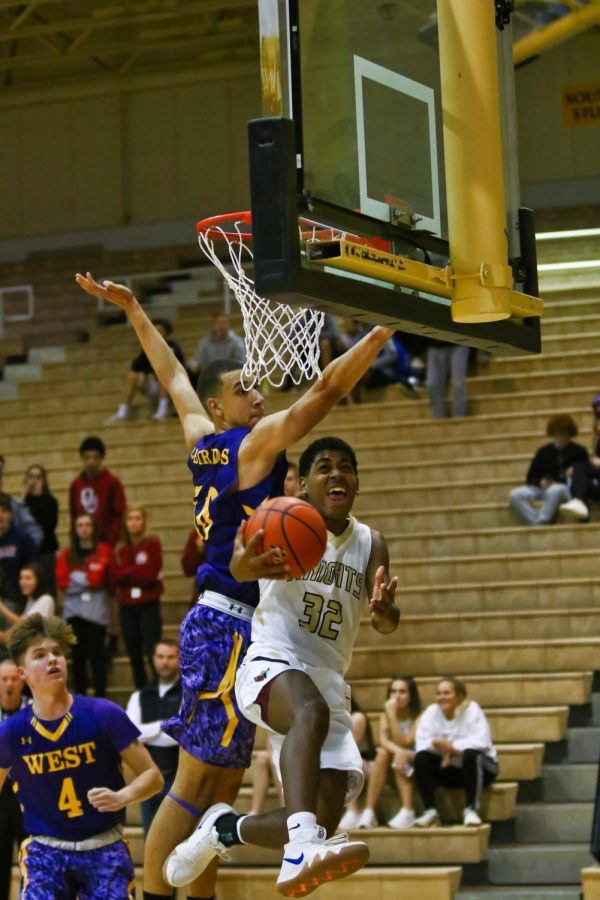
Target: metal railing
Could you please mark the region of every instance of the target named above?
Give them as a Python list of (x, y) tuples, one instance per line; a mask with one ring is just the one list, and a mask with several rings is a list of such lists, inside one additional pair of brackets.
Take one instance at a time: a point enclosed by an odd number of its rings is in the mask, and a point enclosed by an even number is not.
[[(29, 321), (33, 319), (35, 308), (35, 299), (34, 290), (32, 285), (15, 285), (17, 286), (0, 287), (0, 338), (4, 337), (5, 331), (5, 324), (20, 321)], [(25, 312), (6, 312), (7, 301), (10, 295), (20, 295), (24, 295), (25, 299)]]

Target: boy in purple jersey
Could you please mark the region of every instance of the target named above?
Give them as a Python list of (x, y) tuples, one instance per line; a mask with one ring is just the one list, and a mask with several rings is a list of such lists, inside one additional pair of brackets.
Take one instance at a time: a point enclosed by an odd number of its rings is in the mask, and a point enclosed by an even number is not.
[[(206, 545), (206, 561), (199, 569), (196, 583), (201, 596), (180, 627), (180, 652), (183, 698), (180, 714), (166, 723), (166, 730), (180, 742), (179, 765), (172, 789), (159, 808), (147, 838), (144, 871), (144, 900), (159, 900), (172, 892), (162, 873), (163, 864), (175, 846), (189, 836), (206, 807), (218, 802), (233, 803), (251, 756), (254, 727), (240, 716), (233, 691), (236, 672), (244, 657), (250, 636), (250, 619), (259, 599), (257, 577), (284, 578), (288, 566), (273, 563), (270, 553), (256, 555), (260, 532), (250, 541), (234, 579), (228, 569), (237, 527), (265, 497), (281, 495), (287, 466), (282, 455), (286, 448), (305, 436), (362, 377), (392, 334), (390, 329), (378, 327), (324, 369), (323, 376), (287, 409), (263, 418), (263, 398), (257, 390), (243, 388), (239, 362), (226, 360), (212, 362), (202, 373), (195, 392), (188, 377), (129, 289), (109, 282), (97, 283), (89, 273), (75, 277), (82, 289), (124, 309), (159, 380), (169, 394), (179, 416), (190, 455), (188, 463), (193, 475), (196, 524)], [(190, 900), (213, 900), (217, 866), (215, 861), (188, 889)]]
[[(19, 858), (21, 900), (128, 900), (136, 895), (133, 863), (122, 835), (122, 810), (128, 805), (148, 798), (160, 790), (163, 778), (144, 746), (138, 742), (139, 732), (120, 707), (104, 699), (73, 696), (68, 692), (66, 657), (76, 639), (71, 627), (62, 619), (31, 614), (9, 632), (8, 648), (21, 676), (31, 689), (33, 703), (0, 724), (0, 789), (9, 774), (24, 814), (24, 826), (30, 836), (22, 843)], [(121, 769), (123, 762), (133, 771), (134, 779), (126, 786)]]

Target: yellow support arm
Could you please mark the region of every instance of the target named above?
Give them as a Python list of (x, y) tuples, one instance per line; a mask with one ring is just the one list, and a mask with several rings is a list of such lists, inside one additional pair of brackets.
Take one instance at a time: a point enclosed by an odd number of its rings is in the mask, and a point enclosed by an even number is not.
[(528, 34), (513, 45), (513, 60), (516, 66), (563, 42), (580, 33), (587, 30), (600, 22), (600, 0), (595, 0), (595, 2), (581, 7), (561, 18)]

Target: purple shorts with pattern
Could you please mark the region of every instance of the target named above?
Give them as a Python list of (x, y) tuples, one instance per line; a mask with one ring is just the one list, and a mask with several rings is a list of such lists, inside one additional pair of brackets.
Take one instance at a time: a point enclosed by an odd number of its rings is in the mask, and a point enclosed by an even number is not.
[(246, 653), (250, 640), (251, 622), (236, 618), (222, 611), (197, 603), (187, 614), (181, 625), (179, 646), (182, 689), (182, 702), (178, 714), (163, 722), (162, 729), (178, 742), (182, 748), (197, 759), (212, 765), (229, 768), (246, 768), (250, 765), (256, 727), (242, 716), (236, 703), (234, 687), (236, 673)]
[(19, 855), (19, 867), (21, 876), (19, 896), (20, 900), (95, 900), (131, 900), (136, 897), (134, 868), (127, 844), (122, 840), (94, 850), (70, 851), (59, 849), (28, 838), (22, 843)]

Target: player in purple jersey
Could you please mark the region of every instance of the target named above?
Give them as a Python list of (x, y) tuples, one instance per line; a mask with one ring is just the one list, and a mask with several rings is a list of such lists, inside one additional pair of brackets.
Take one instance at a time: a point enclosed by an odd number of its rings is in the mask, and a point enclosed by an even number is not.
[[(136, 895), (133, 863), (122, 834), (123, 809), (128, 805), (148, 798), (161, 790), (163, 778), (146, 749), (137, 739), (140, 732), (119, 706), (104, 699), (70, 695), (67, 686), (67, 655), (76, 639), (71, 627), (62, 619), (31, 614), (9, 632), (8, 650), (33, 695), (33, 703), (0, 724), (0, 789), (8, 775), (24, 812), (24, 826), (30, 836), (22, 843), (19, 858), (21, 900), (128, 900)], [(133, 780), (126, 786), (121, 769), (124, 763), (133, 772)]]
[[(179, 416), (190, 456), (188, 463), (193, 474), (196, 524), (206, 544), (206, 560), (197, 573), (198, 603), (185, 618), (180, 631), (180, 652), (183, 698), (180, 714), (164, 726), (180, 743), (179, 765), (172, 788), (156, 814), (145, 845), (144, 900), (168, 897), (172, 891), (162, 875), (163, 864), (175, 846), (189, 836), (205, 808), (217, 802), (233, 803), (251, 757), (254, 727), (240, 716), (233, 689), (235, 676), (249, 643), (251, 615), (259, 600), (257, 577), (286, 577), (287, 566), (273, 563), (270, 553), (256, 555), (260, 532), (247, 545), (245, 557), (233, 580), (229, 567), (237, 527), (265, 497), (282, 495), (287, 465), (282, 455), (287, 447), (302, 439), (362, 377), (393, 332), (377, 326), (347, 352), (326, 366), (322, 377), (287, 409), (263, 418), (264, 399), (256, 388), (244, 389), (239, 362), (219, 359), (203, 370), (195, 392), (186, 373), (128, 288), (109, 282), (97, 283), (89, 272), (75, 277), (81, 288), (124, 309), (159, 380), (169, 394)], [(216, 877), (216, 863), (188, 888), (190, 899), (212, 900)]]

